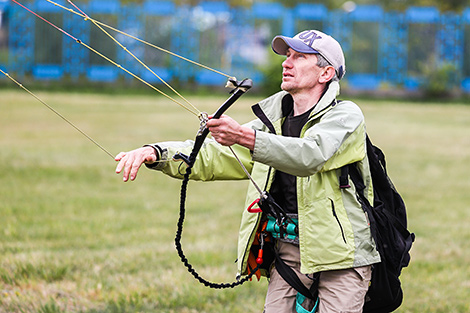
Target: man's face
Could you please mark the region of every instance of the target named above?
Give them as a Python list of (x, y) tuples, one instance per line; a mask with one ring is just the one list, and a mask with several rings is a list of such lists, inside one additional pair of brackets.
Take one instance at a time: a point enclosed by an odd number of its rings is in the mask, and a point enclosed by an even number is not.
[(281, 87), (284, 90), (292, 94), (310, 90), (318, 84), (318, 79), (323, 69), (322, 69), (316, 65), (317, 61), (317, 56), (314, 54), (306, 54), (297, 52), (289, 48), (286, 55), (286, 60), (282, 63), (283, 71), (283, 77)]

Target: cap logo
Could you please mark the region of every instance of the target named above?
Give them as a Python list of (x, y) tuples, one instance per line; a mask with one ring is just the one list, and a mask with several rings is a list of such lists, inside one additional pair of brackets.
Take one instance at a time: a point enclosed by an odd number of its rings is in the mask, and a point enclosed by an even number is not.
[(300, 39), (306, 44), (311, 47), (312, 47), (313, 42), (317, 39), (321, 39), (322, 37), (318, 35), (313, 31), (306, 31), (301, 33), (300, 33), (298, 38)]

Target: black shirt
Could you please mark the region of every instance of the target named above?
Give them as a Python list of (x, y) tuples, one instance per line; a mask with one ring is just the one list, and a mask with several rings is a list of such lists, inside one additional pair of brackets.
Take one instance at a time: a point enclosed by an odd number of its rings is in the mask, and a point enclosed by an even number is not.
[[(293, 213), (297, 214), (298, 208), (297, 203), (297, 199), (296, 176), (280, 171), (276, 171), (274, 181), (271, 187), (270, 192), (277, 204), (278, 204), (288, 213)], [(290, 137), (300, 137), (301, 130), (307, 121), (310, 114), (313, 108), (308, 111), (300, 115), (294, 116), (293, 114), (293, 110), (287, 115), (282, 126), (282, 135)]]

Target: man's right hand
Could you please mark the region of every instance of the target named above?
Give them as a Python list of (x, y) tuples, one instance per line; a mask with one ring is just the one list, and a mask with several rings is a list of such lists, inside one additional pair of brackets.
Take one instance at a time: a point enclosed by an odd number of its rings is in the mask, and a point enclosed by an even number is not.
[(123, 181), (126, 182), (129, 180), (134, 181), (137, 175), (138, 170), (143, 163), (147, 163), (149, 164), (157, 162), (157, 156), (154, 148), (149, 146), (145, 146), (128, 152), (120, 152), (114, 159), (119, 162), (116, 168), (116, 173), (120, 173), (123, 172)]

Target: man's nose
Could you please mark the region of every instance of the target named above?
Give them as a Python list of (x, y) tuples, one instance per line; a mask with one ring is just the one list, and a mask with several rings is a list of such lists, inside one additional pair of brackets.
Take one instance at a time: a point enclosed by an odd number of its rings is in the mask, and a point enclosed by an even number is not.
[(292, 64), (289, 57), (287, 57), (286, 60), (285, 59), (282, 63), (282, 67), (285, 68), (291, 68), (292, 66)]

